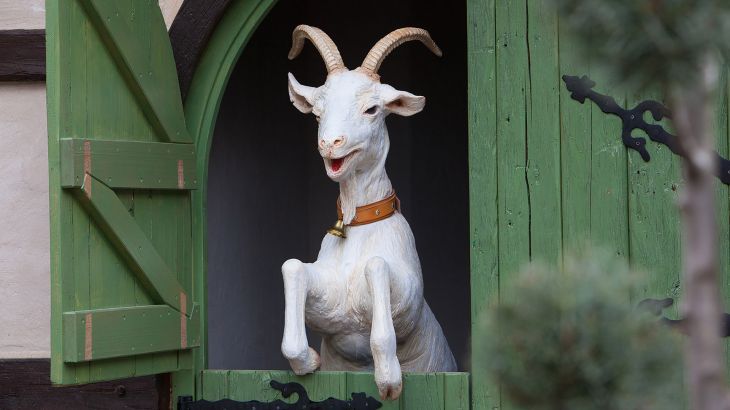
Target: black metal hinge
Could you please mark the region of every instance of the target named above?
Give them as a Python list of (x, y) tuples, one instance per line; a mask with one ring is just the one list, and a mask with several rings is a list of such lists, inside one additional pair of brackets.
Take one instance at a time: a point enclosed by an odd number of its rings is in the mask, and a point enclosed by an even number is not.
[[(580, 77), (564, 75), (562, 78), (571, 94), (571, 98), (584, 104), (586, 98), (592, 101), (605, 113), (617, 116), (622, 120), (622, 141), (625, 146), (638, 152), (644, 161), (650, 161), (650, 156), (645, 146), (646, 140), (640, 137), (632, 137), (632, 130), (639, 129), (645, 132), (651, 140), (667, 146), (674, 154), (685, 157), (683, 150), (679, 144), (676, 136), (669, 133), (660, 125), (647, 123), (643, 117), (646, 112), (650, 112), (655, 120), (659, 121), (665, 118), (671, 119), (671, 113), (669, 109), (657, 101), (649, 100), (640, 103), (631, 109), (625, 109), (618, 105), (612, 97), (595, 92), (593, 88), (597, 84), (587, 76)], [(715, 152), (715, 159), (716, 163), (715, 174), (724, 184), (730, 185), (730, 161), (724, 158)]]
[(287, 403), (277, 399), (272, 402), (249, 401), (243, 402), (225, 399), (212, 402), (205, 400), (193, 401), (192, 396), (179, 396), (178, 401), (178, 410), (296, 410), (373, 410), (382, 407), (382, 403), (364, 393), (351, 393), (352, 399), (342, 400), (331, 397), (321, 402), (310, 401), (305, 388), (301, 384), (293, 382), (285, 384), (272, 380), (269, 385), (280, 392), (284, 398), (290, 397), (293, 393), (297, 393), (297, 401), (293, 403)]

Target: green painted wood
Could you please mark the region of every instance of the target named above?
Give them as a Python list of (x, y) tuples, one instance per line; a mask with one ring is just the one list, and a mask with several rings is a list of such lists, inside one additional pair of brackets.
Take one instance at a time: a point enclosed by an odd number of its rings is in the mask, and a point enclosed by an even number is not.
[(64, 361), (69, 362), (80, 362), (172, 350), (188, 349), (199, 346), (199, 336), (200, 318), (199, 311), (195, 305), (190, 317), (181, 317), (180, 313), (165, 305), (151, 305), (130, 307), (75, 311), (64, 313), (63, 321), (64, 333)]
[(470, 410), (469, 389), (469, 373), (443, 373), (444, 393), (444, 408), (451, 410)]
[(526, 109), (530, 90), (528, 66), (528, 53), (526, 37), (526, 0), (496, 2), (497, 62), (497, 148), (498, 182), (497, 191), (499, 207), (499, 285), (501, 290), (509, 286), (511, 280), (522, 266), (530, 260), (530, 194), (527, 184), (527, 122)]
[[(680, 216), (676, 203), (682, 184), (680, 159), (662, 145), (649, 141), (646, 146), (651, 156), (650, 162), (644, 162), (637, 152), (628, 152), (629, 195), (628, 200), (630, 247), (630, 259), (632, 264), (648, 271), (648, 282), (643, 289), (643, 293), (637, 296), (639, 300), (648, 297), (671, 297), (677, 300), (681, 295), (681, 274), (682, 270)], [(662, 94), (655, 91), (649, 90), (638, 94), (630, 93), (627, 97), (627, 106), (631, 107), (646, 99), (664, 100)], [(671, 131), (671, 124), (667, 121), (661, 121), (662, 125)], [(634, 136), (647, 137), (642, 131), (635, 131)]]
[(111, 189), (93, 177), (87, 175), (82, 188), (76, 191), (79, 199), (88, 209), (93, 218), (136, 273), (140, 281), (156, 302), (162, 302), (189, 316), (192, 311), (192, 302), (188, 296), (188, 292), (182, 287), (174, 273), (160, 255), (123, 204)]
[(471, 368), (472, 372), (472, 408), (498, 408), (500, 401), (499, 390), (487, 374), (483, 365), (489, 358), (483, 356), (480, 342), (490, 335), (483, 335), (482, 327), (483, 315), (488, 306), (499, 301), (499, 281), (498, 270), (499, 256), (498, 237), (499, 209), (497, 191), (497, 101), (495, 36), (496, 12), (494, 0), (467, 0), (468, 83), (469, 133), (468, 139), (469, 165), (470, 261), (472, 352)]
[(65, 188), (82, 186), (85, 173), (89, 173), (110, 188), (169, 189), (196, 189), (198, 185), (194, 147), (188, 144), (128, 141), (112, 141), (63, 138), (60, 143), (61, 157), (61, 185)]
[[(591, 212), (591, 132), (591, 108), (589, 103), (581, 104), (570, 98), (570, 94), (562, 84), (560, 90), (561, 160), (562, 232), (564, 249), (569, 253), (582, 246), (590, 234)], [(559, 62), (561, 75), (582, 75), (589, 73), (588, 64), (578, 53), (580, 40), (570, 35), (562, 25), (559, 34)]]
[[(225, 88), (237, 60), (256, 28), (276, 2), (275, 0), (233, 1), (211, 36), (196, 69), (185, 103), (185, 117), (196, 146), (198, 181), (203, 181), (207, 181), (208, 158), (212, 141), (214, 127)], [(207, 265), (206, 186), (203, 182), (200, 190), (192, 191), (193, 237), (193, 269), (197, 274), (192, 288), (194, 299), (201, 303), (201, 314), (205, 317), (207, 290)], [(173, 384), (174, 394), (193, 394), (190, 379), (195, 377), (195, 389), (201, 390), (201, 371), (207, 368), (207, 329), (204, 321), (202, 332), (201, 347), (193, 352), (194, 371), (173, 374)]]
[[(90, 19), (88, 11), (78, 0), (64, 2), (48, 1), (47, 8), (49, 167), (49, 189), (51, 216), (52, 370), (52, 382), (59, 384), (76, 384), (192, 368), (192, 350), (160, 352), (80, 363), (63, 362), (63, 313), (67, 312), (147, 305), (158, 302), (145, 288), (100, 224), (91, 218), (79, 197), (70, 189), (63, 189), (61, 181), (68, 175), (67, 168), (62, 171), (61, 139), (85, 139), (93, 135), (92, 147), (102, 141), (159, 143), (161, 132), (149, 119), (149, 114), (140, 104), (140, 91), (131, 85), (119, 58), (107, 49), (110, 39), (101, 35)], [(129, 221), (137, 224), (175, 275), (176, 281), (189, 292), (192, 287), (192, 220), (190, 191), (155, 191), (166, 199), (147, 209), (143, 197), (151, 191), (136, 189), (118, 190), (113, 195)], [(142, 40), (135, 47), (135, 53), (150, 61), (143, 62), (154, 71), (154, 76), (167, 77), (157, 84), (163, 88), (171, 77), (175, 92), (163, 91), (159, 94), (171, 96), (166, 106), (181, 105), (173, 66), (153, 60), (165, 60), (164, 53), (152, 51), (170, 46), (156, 3), (143, 0), (126, 0), (118, 3), (119, 18), (130, 22), (135, 27), (133, 35)], [(170, 75), (157, 69), (165, 66), (171, 69)], [(96, 161), (97, 166), (108, 165), (107, 161)], [(186, 306), (194, 301), (189, 297)]]
[[(126, 79), (140, 106), (162, 140), (172, 142), (193, 142), (186, 127), (174, 59), (165, 24), (159, 7), (151, 1), (120, 0), (112, 2), (101, 0), (80, 0), (84, 6), (94, 27), (106, 44), (106, 48), (117, 62), (117, 67)], [(140, 18), (142, 13), (146, 18)]]
[(318, 372), (314, 374), (302, 376), (297, 376), (288, 371), (246, 371), (232, 370), (229, 375), (228, 384), (228, 398), (239, 401), (257, 400), (262, 401), (270, 401), (281, 399), (287, 402), (296, 402), (296, 395), (284, 400), (278, 391), (270, 387), (270, 381), (275, 380), (283, 383), (292, 382), (300, 383), (306, 389), (310, 399), (317, 401), (321, 401), (331, 397), (346, 399), (348, 395), (346, 381), (346, 374), (342, 372)]
[(403, 373), (403, 380), (404, 385), (401, 400), (402, 401), (401, 408), (405, 410), (415, 409), (430, 410), (446, 409), (444, 401), (444, 377), (443, 373)]
[[(591, 136), (590, 173), (591, 177), (590, 194), (590, 238), (593, 245), (601, 247), (619, 257), (628, 258), (629, 253), (628, 200), (627, 151), (620, 137), (622, 127), (621, 120), (617, 117), (604, 114), (597, 105), (590, 103)], [(623, 87), (596, 67), (591, 67), (591, 77), (600, 84), (606, 84), (601, 87), (613, 96), (619, 105), (623, 106), (625, 101)]]
[(364, 372), (347, 372), (347, 392), (363, 392), (370, 396), (371, 396), (382, 402), (381, 410), (398, 410), (402, 409), (402, 399), (395, 401), (381, 401), (379, 397), (379, 393), (372, 373)]
[(229, 370), (207, 370), (202, 373), (202, 387), (199, 399), (211, 401), (217, 401), (228, 397), (228, 382)]
[[(296, 376), (291, 371), (271, 370), (203, 370), (202, 375), (202, 393), (200, 398), (212, 401), (227, 398), (239, 401), (257, 400), (266, 402), (280, 399), (290, 403), (296, 401), (296, 396), (284, 400), (278, 392), (270, 387), (270, 381), (275, 380), (283, 383), (294, 382), (302, 384), (306, 389), (310, 398), (319, 401), (332, 397), (343, 399), (351, 398), (350, 394), (356, 392), (364, 392), (380, 401), (372, 373), (356, 372), (318, 372), (304, 376)], [(382, 401), (384, 410), (392, 409), (407, 410), (456, 410), (469, 408), (469, 375), (465, 373), (404, 373), (403, 378), (404, 385), (401, 397), (395, 401)]]
[(559, 70), (558, 39), (558, 20), (553, 10), (553, 5), (542, 0), (527, 0), (527, 16), (526, 41), (528, 57), (528, 92), (526, 106), (527, 123), (526, 127), (527, 143), (526, 147), (527, 163), (526, 174), (528, 193), (530, 246), (532, 259), (555, 265), (560, 260), (562, 249), (561, 194), (560, 97), (559, 91), (562, 86)]

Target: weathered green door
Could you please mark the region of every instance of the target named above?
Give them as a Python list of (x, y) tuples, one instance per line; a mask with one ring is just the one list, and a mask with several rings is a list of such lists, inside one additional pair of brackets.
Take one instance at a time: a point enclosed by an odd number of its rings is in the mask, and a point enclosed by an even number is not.
[(171, 46), (158, 4), (152, 0), (49, 0), (47, 5), (47, 68), (51, 230), (52, 324), (52, 382), (60, 384), (71, 384), (174, 371), (193, 367), (191, 350), (200, 344), (200, 313), (192, 293), (192, 269), (193, 257), (191, 191), (196, 188), (195, 149), (186, 127)]

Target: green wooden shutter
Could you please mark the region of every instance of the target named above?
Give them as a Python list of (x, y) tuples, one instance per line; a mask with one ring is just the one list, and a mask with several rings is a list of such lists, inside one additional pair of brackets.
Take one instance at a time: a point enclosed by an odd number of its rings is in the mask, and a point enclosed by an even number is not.
[(192, 296), (193, 263), (191, 191), (196, 188), (195, 149), (185, 123), (174, 60), (164, 21), (156, 0), (48, 0), (47, 5), (47, 66), (50, 190), (52, 310), (52, 382), (62, 384), (76, 384), (192, 368), (192, 349), (200, 344), (200, 313)]

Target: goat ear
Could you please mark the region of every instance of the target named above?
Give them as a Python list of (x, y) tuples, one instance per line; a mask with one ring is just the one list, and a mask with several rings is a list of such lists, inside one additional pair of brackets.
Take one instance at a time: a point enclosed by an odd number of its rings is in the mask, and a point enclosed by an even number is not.
[(313, 106), (313, 96), (316, 88), (302, 85), (298, 82), (292, 74), (288, 72), (288, 89), (290, 100), (297, 109), (303, 113), (311, 113)]
[(388, 85), (383, 85), (381, 91), (384, 107), (388, 112), (397, 114), (403, 116), (411, 116), (423, 110), (426, 100), (424, 96), (417, 96), (408, 92), (397, 90)]

